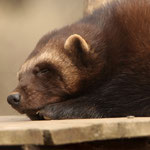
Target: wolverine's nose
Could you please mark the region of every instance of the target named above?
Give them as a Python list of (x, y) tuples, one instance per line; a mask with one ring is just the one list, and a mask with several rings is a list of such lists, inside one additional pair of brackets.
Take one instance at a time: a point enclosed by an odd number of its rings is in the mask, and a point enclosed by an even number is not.
[(7, 99), (8, 103), (12, 105), (18, 105), (20, 101), (21, 97), (19, 93), (15, 93), (10, 95), (7, 97)]

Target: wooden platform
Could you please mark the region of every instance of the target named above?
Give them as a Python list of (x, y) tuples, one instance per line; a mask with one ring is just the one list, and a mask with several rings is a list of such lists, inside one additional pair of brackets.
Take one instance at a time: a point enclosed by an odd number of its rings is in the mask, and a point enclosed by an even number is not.
[(54, 145), (56, 146), (61, 145), (85, 143), (100, 141), (102, 142), (108, 140), (106, 141), (121, 139), (126, 139), (130, 140), (131, 139), (140, 138), (137, 145), (144, 140), (143, 139), (149, 139), (150, 135), (150, 118), (136, 118), (132, 117), (122, 118), (100, 119), (86, 119), (68, 120), (34, 121), (30, 121), (27, 117), (23, 116), (0, 116), (0, 146), (6, 146), (29, 145), (37, 145), (39, 146)]

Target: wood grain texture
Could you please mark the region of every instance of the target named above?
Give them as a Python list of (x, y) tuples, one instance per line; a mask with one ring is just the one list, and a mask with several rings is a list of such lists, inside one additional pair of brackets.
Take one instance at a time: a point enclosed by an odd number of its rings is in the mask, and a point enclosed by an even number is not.
[[(23, 118), (19, 116), (16, 116), (16, 120), (14, 116), (12, 121), (8, 121), (10, 120), (4, 120), (4, 117), (0, 117), (0, 145), (28, 145), (26, 144), (33, 145), (56, 145), (69, 144), (87, 142), (107, 140), (120, 139), (129, 138), (146, 137), (150, 137), (150, 118), (136, 118), (132, 117), (127, 118), (95, 119), (88, 119), (62, 120), (40, 121), (30, 121), (26, 118), (25, 117), (23, 121)], [(20, 117), (20, 122), (19, 120)]]

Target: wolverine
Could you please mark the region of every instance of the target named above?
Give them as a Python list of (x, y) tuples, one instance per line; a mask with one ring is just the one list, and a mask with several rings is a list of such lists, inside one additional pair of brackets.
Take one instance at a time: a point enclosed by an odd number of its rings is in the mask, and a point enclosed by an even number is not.
[(125, 117), (130, 115), (139, 117), (144, 116), (150, 116), (150, 0), (114, 0), (103, 6), (95, 11), (90, 15), (83, 18), (77, 22), (57, 30), (52, 31), (41, 38), (34, 49), (21, 67), (17, 74), (19, 83), (15, 89), (7, 98), (8, 103), (15, 109), (22, 114), (26, 114), (31, 120), (46, 119), (62, 119), (87, 118)]

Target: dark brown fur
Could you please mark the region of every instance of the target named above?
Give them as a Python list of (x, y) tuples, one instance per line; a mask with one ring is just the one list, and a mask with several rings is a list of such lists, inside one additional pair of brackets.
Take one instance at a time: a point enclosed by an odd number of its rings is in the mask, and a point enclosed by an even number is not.
[[(36, 64), (24, 71), (21, 69), (19, 73), (19, 84), (16, 89), (21, 95), (21, 102), (15, 109), (22, 113), (26, 113), (31, 119), (39, 119), (39, 115), (48, 117), (52, 119), (81, 118), (121, 117), (129, 115), (140, 116), (150, 116), (150, 50), (150, 0), (116, 0), (97, 10), (91, 15), (84, 18), (78, 22), (47, 34), (40, 40), (34, 50), (30, 55), (26, 61), (37, 58)], [(85, 49), (83, 43), (78, 38), (68, 44), (71, 45), (69, 50), (64, 48), (66, 40), (73, 34), (78, 34), (85, 40), (89, 47), (89, 51)], [(55, 54), (56, 59), (50, 57), (47, 59), (40, 61), (40, 57), (46, 50), (50, 55)], [(38, 115), (35, 113), (39, 111)]]

